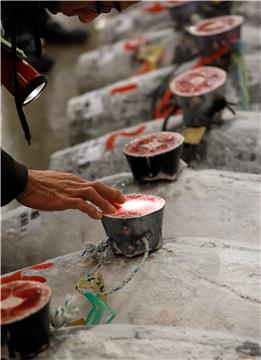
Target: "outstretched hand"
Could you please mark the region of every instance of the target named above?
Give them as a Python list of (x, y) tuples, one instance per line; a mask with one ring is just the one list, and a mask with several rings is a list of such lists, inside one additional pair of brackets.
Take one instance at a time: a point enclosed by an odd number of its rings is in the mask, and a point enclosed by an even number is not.
[(117, 210), (114, 204), (120, 204), (125, 202), (125, 196), (118, 190), (108, 186), (101, 182), (97, 181), (91, 182), (81, 178), (73, 174), (55, 171), (29, 170), (27, 186), (17, 199), (20, 203), (28, 207), (40, 210), (49, 211), (56, 211), (70, 209), (77, 209), (85, 213), (95, 219), (102, 219), (102, 213), (113, 213)]

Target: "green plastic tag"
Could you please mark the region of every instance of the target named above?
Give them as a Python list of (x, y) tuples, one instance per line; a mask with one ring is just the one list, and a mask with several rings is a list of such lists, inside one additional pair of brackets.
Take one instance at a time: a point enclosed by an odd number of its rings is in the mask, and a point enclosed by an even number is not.
[(100, 324), (103, 318), (106, 313), (109, 315), (105, 322), (107, 324), (111, 323), (114, 318), (115, 318), (116, 314), (114, 310), (114, 309), (109, 306), (96, 295), (91, 292), (87, 292), (83, 294), (90, 302), (92, 304), (92, 308), (89, 313), (85, 320), (87, 325), (95, 325)]

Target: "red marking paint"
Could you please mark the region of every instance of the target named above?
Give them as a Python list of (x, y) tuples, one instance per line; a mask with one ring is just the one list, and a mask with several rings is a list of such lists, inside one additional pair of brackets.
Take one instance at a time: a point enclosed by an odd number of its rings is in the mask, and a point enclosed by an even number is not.
[(144, 131), (146, 127), (144, 124), (144, 126), (140, 126), (140, 127), (133, 131), (119, 131), (115, 132), (107, 138), (105, 146), (107, 150), (112, 150), (114, 146), (116, 139), (121, 136), (128, 137), (138, 136), (139, 135), (144, 132)]
[(31, 267), (30, 268), (30, 269), (37, 270), (41, 270), (46, 269), (53, 266), (55, 264), (52, 262), (44, 262), (46, 263), (41, 263), (33, 266)]
[(198, 62), (193, 65), (192, 69), (193, 69), (209, 64), (213, 63), (229, 52), (231, 48), (231, 44), (227, 43), (219, 49), (211, 54), (204, 56), (198, 60)]
[(10, 323), (21, 320), (26, 317), (36, 312), (46, 305), (49, 300), (51, 292), (50, 288), (38, 282), (17, 281), (13, 281), (6, 284), (1, 285), (1, 292), (5, 294), (4, 299), (1, 299), (1, 323), (2, 325)]
[(185, 97), (198, 96), (207, 93), (216, 89), (224, 84), (227, 76), (225, 71), (216, 67), (203, 66), (188, 71), (178, 76), (171, 82), (170, 87), (172, 92), (177, 95)]
[(199, 36), (206, 36), (220, 34), (227, 32), (239, 26), (243, 23), (243, 18), (242, 16), (234, 15), (230, 15), (226, 16), (221, 16), (209, 19), (207, 19), (200, 21), (197, 25), (189, 27), (189, 31), (192, 35)]
[(132, 83), (134, 84), (129, 84), (124, 86), (118, 87), (111, 90), (111, 94), (115, 94), (120, 93), (129, 92), (137, 89), (138, 88), (138, 84), (136, 84)]
[(126, 197), (126, 202), (120, 206), (114, 214), (105, 215), (106, 217), (119, 218), (128, 218), (132, 217), (143, 216), (154, 212), (160, 209), (165, 205), (165, 201), (161, 198), (156, 196), (144, 194), (127, 194)]
[(144, 44), (145, 40), (144, 36), (140, 35), (139, 35), (135, 37), (135, 38), (127, 40), (124, 44), (124, 48), (128, 51), (133, 51), (137, 50), (140, 46)]
[(29, 267), (25, 268), (19, 271), (17, 271), (9, 275), (3, 276), (1, 277), (0, 282), (1, 284), (5, 284), (11, 282), (11, 281), (22, 280), (28, 280), (37, 281), (42, 283), (46, 282), (46, 281), (45, 277), (41, 276), (31, 275), (22, 275), (22, 272), (26, 270), (43, 270), (51, 267), (55, 264), (51, 262), (46, 262), (44, 263), (39, 264)]
[(157, 132), (159, 133), (154, 133), (143, 136), (128, 143), (124, 147), (124, 154), (135, 157), (143, 157), (154, 156), (171, 151), (177, 147), (182, 144), (184, 139), (182, 135), (172, 132)]
[(166, 10), (166, 6), (158, 2), (156, 2), (156, 3), (150, 6), (147, 6), (142, 9), (144, 11), (148, 13), (158, 13)]
[(173, 93), (169, 90), (171, 89), (166, 89), (166, 90), (158, 105), (156, 106), (155, 113), (155, 119), (160, 119), (164, 118), (172, 113), (174, 106), (170, 104), (169, 103), (169, 102), (172, 96), (173, 98)]
[(224, 45), (219, 48), (219, 49), (208, 55), (202, 57), (193, 65), (192, 69), (194, 69), (201, 66), (207, 65), (213, 63), (221, 58), (225, 55), (231, 50), (232, 46), (232, 45), (239, 37), (238, 38), (238, 33), (234, 32), (235, 33), (232, 33), (230, 37)]
[(43, 283), (47, 281), (45, 277), (41, 276), (27, 275), (22, 275), (22, 271), (18, 271), (14, 273), (13, 274), (1, 277), (1, 284), (5, 284), (18, 280), (28, 280), (37, 281)]

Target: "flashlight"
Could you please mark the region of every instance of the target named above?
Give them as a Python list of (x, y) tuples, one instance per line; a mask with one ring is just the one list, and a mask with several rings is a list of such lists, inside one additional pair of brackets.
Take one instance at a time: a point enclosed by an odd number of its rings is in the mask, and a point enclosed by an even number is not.
[[(37, 98), (46, 85), (47, 81), (44, 76), (40, 75), (30, 64), (25, 61), (25, 57), (22, 51), (18, 50), (16, 53), (16, 60), (17, 77), (18, 85), (18, 94), (21, 105), (25, 105), (29, 103), (33, 100)], [(10, 47), (8, 42), (1, 40), (1, 82), (12, 95), (15, 96), (15, 85), (13, 69), (12, 56), (12, 51)]]

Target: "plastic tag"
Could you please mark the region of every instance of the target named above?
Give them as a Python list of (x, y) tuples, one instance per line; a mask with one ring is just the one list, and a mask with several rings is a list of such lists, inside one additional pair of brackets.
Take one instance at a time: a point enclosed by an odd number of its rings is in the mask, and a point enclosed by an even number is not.
[(104, 281), (102, 276), (99, 272), (95, 272), (95, 273), (81, 277), (76, 287), (78, 291), (82, 293), (86, 291), (87, 290), (93, 290), (95, 294), (98, 294), (104, 291)]
[[(89, 301), (92, 305), (92, 308), (89, 313), (86, 319), (86, 324), (90, 324), (95, 325), (100, 324), (103, 319), (105, 324), (109, 324), (115, 318), (116, 314), (114, 310), (114, 309), (109, 306), (103, 301), (102, 302), (101, 298), (91, 292), (87, 292), (83, 294)], [(109, 317), (105, 318), (106, 314)]]
[(202, 140), (206, 132), (206, 127), (201, 127), (195, 128), (189, 127), (191, 128), (186, 128), (184, 136), (185, 138), (185, 143), (193, 145), (198, 145)]
[(138, 56), (138, 60), (146, 62), (149, 66), (149, 70), (153, 70), (156, 69), (157, 64), (160, 62), (164, 53), (164, 49), (163, 49), (159, 47), (145, 46), (141, 48), (140, 49)]

